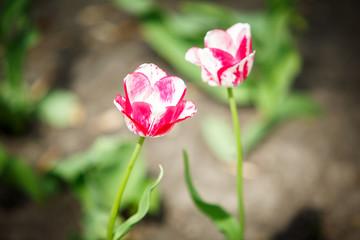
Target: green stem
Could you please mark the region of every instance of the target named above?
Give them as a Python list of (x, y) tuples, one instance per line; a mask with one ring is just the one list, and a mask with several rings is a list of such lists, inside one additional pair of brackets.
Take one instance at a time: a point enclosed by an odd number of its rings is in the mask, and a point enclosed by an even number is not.
[(245, 217), (243, 201), (242, 186), (242, 146), (241, 142), (240, 133), (236, 103), (235, 98), (234, 100), (233, 92), (232, 88), (228, 88), (227, 91), (228, 91), (228, 95), (229, 103), (233, 120), (234, 128), (236, 136), (237, 148), (238, 155), (237, 158), (237, 183), (238, 205), (238, 216), (240, 227), (240, 240), (242, 240), (244, 237)]
[(121, 201), (122, 197), (124, 191), (130, 175), (142, 146), (145, 139), (145, 137), (140, 137), (132, 155), (125, 173), (120, 184), (116, 198), (114, 203), (112, 207), (109, 221), (107, 235), (107, 240), (112, 240), (113, 238), (113, 232), (116, 219)]

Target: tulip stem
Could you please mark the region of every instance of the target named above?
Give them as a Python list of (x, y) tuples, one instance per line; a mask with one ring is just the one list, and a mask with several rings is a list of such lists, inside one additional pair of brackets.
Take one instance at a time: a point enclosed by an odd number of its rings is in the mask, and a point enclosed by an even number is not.
[(141, 136), (136, 146), (129, 162), (127, 168), (120, 184), (116, 198), (111, 210), (110, 218), (109, 220), (107, 234), (107, 240), (112, 240), (113, 238), (113, 233), (114, 227), (118, 212), (122, 197), (124, 191), (130, 175), (140, 151), (142, 146), (145, 139), (146, 138)]
[(232, 88), (227, 88), (230, 108), (233, 120), (234, 128), (236, 136), (237, 152), (238, 153), (237, 158), (237, 183), (238, 205), (238, 216), (239, 224), (240, 240), (242, 240), (244, 237), (245, 217), (243, 200), (242, 185), (242, 147), (240, 133), (236, 103), (233, 95), (233, 91)]

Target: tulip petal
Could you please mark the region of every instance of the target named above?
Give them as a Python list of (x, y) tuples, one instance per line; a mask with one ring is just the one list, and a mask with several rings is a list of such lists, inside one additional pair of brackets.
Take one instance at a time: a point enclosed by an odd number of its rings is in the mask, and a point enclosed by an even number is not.
[(174, 106), (183, 98), (186, 90), (186, 88), (185, 84), (183, 80), (175, 76), (166, 76), (155, 83), (154, 90), (154, 94), (156, 94), (161, 103), (164, 104)]
[(129, 126), (128, 124), (128, 127), (132, 129), (134, 133), (139, 134), (137, 135), (147, 136), (147, 134), (151, 124), (151, 117), (152, 113), (150, 104), (145, 102), (136, 102), (132, 104), (133, 111), (131, 115), (124, 113), (131, 121)]
[(143, 74), (148, 78), (152, 86), (159, 80), (164, 77), (167, 76), (166, 72), (164, 71), (156, 65), (154, 64), (143, 64), (139, 66), (135, 71)]
[(185, 60), (190, 62), (199, 66), (201, 66), (201, 62), (198, 55), (198, 51), (202, 49), (197, 47), (193, 47), (191, 48), (186, 52), (185, 56)]
[(247, 57), (238, 63), (230, 67), (221, 69), (219, 71), (219, 77), (222, 80), (221, 85), (227, 87), (234, 87), (242, 83), (251, 71), (253, 64), (255, 51), (252, 53)]
[(249, 41), (248, 36), (244, 35), (244, 36), (240, 43), (240, 46), (236, 54), (236, 59), (241, 60), (248, 56), (251, 50), (251, 38)]
[(195, 114), (197, 110), (194, 103), (190, 101), (182, 101), (176, 106), (172, 106), (167, 108), (167, 110), (154, 126), (153, 129), (154, 135), (159, 136), (163, 135), (170, 131), (173, 127), (175, 124), (188, 118)]
[(138, 72), (136, 72), (128, 74), (124, 80), (125, 93), (129, 100), (131, 104), (135, 102), (144, 101), (150, 96), (151, 92), (151, 85), (149, 80), (147, 76), (142, 73)]
[(250, 25), (246, 23), (239, 23), (234, 25), (225, 31), (231, 36), (233, 40), (237, 49), (236, 56), (237, 60), (241, 60), (250, 54), (252, 46), (251, 45), (252, 41), (251, 38)]
[(219, 49), (211, 48), (206, 48), (199, 51), (199, 57), (201, 61), (202, 73), (202, 77), (203, 81), (208, 83), (213, 86), (221, 85), (221, 81), (218, 76), (218, 70), (222, 68), (226, 68), (231, 66), (233, 65), (235, 60), (232, 56), (232, 55)]
[(126, 101), (124, 97), (119, 94), (118, 93), (115, 99), (114, 98), (114, 103), (118, 109), (122, 112), (127, 111), (125, 110), (126, 108)]
[(246, 23), (237, 23), (226, 30), (226, 32), (230, 35), (234, 42), (236, 46), (239, 46), (242, 39), (244, 35), (249, 36), (251, 36), (251, 32), (250, 25)]
[(220, 49), (231, 54), (234, 58), (236, 55), (237, 49), (233, 39), (232, 38), (226, 31), (218, 29), (216, 29), (206, 33), (204, 44), (206, 49), (207, 48), (215, 48)]
[(196, 108), (194, 103), (191, 101), (182, 101), (182, 104), (186, 104), (185, 105), (182, 111), (178, 117), (177, 121), (181, 121), (192, 116), (197, 112), (197, 108)]

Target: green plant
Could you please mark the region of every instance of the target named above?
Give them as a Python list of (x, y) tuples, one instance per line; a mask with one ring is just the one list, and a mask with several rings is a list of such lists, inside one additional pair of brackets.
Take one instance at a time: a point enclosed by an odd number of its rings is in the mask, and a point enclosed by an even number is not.
[(34, 46), (38, 39), (39, 35), (31, 19), (31, 0), (5, 0), (0, 6), (0, 49), (3, 53), (2, 60), (2, 73), (0, 85), (0, 130), (16, 135), (26, 132), (36, 117), (46, 124), (55, 127), (66, 127), (71, 125), (77, 110), (79, 109), (79, 102), (75, 95), (68, 91), (62, 90), (47, 91), (41, 96), (35, 96), (31, 91), (24, 77), (26, 57), (30, 49)]
[(41, 179), (39, 175), (30, 165), (26, 163), (25, 159), (22, 158), (10, 153), (0, 144), (0, 182), (11, 186), (18, 189), (33, 200), (39, 202), (44, 199), (45, 193), (43, 190), (43, 186), (41, 183)]
[(36, 39), (36, 32), (30, 20), (30, 1), (26, 0), (7, 0), (2, 3), (0, 15), (0, 43), (3, 50), (3, 80), (0, 84), (0, 128), (16, 134), (25, 131), (30, 121), (33, 110), (32, 100), (29, 94), (27, 86), (23, 79), (25, 58), (28, 51), (34, 43)]
[[(90, 240), (103, 239), (107, 232), (108, 216), (114, 200), (118, 188), (118, 184), (124, 175), (127, 165), (135, 145), (129, 141), (123, 140), (113, 137), (100, 137), (93, 145), (90, 149), (82, 153), (74, 154), (58, 161), (49, 172), (49, 177), (52, 176), (67, 183), (81, 204), (83, 213), (82, 221), (83, 233), (83, 239)], [(155, 190), (151, 197), (151, 204), (150, 206), (149, 192), (154, 188), (154, 184), (146, 175), (146, 168), (144, 158), (140, 156), (134, 167), (134, 171), (130, 179), (119, 211), (121, 212), (126, 210), (128, 215), (136, 212), (137, 204), (141, 199), (145, 198), (144, 203), (138, 206), (141, 213), (146, 207), (150, 208), (150, 213), (154, 214), (159, 210), (160, 202), (160, 197), (159, 192)], [(143, 191), (147, 191), (147, 195), (143, 195)]]

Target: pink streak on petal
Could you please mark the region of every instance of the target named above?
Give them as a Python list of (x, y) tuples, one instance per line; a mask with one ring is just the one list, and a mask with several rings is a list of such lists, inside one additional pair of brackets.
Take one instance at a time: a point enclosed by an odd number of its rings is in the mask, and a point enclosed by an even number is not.
[(231, 66), (234, 62), (235, 61), (234, 57), (227, 52), (223, 51), (219, 49), (211, 48), (213, 49), (208, 49), (211, 51), (213, 58), (215, 58), (220, 64), (218, 65), (222, 67), (225, 66)]
[(250, 55), (246, 57), (247, 61), (246, 59), (247, 63), (247, 75), (245, 76), (246, 78), (248, 74), (249, 75), (251, 71), (253, 66), (255, 53), (257, 51), (253, 51)]
[(247, 60), (244, 64), (243, 69), (243, 73), (242, 76), (243, 74), (243, 79), (245, 79), (247, 77), (248, 73), (248, 62)]
[(176, 110), (176, 106), (169, 106), (171, 107), (167, 107), (167, 109), (165, 113), (162, 116), (156, 123), (153, 127), (152, 132), (153, 135), (155, 136), (164, 134), (171, 130), (172, 126), (175, 124), (173, 120)]
[(217, 48), (229, 53), (235, 57), (236, 51), (236, 47), (233, 40), (229, 34), (225, 31), (223, 30), (217, 29), (208, 32), (205, 37), (205, 48)]
[(160, 98), (163, 103), (167, 103), (169, 105), (174, 106), (180, 101), (181, 101), (185, 94), (186, 90), (186, 86), (184, 82), (181, 78), (174, 76), (169, 76), (162, 78), (160, 81), (155, 84), (155, 87), (160, 86), (164, 89), (157, 88), (157, 92), (159, 93)]
[(241, 61), (228, 68), (225, 67), (219, 70), (219, 77), (222, 81), (222, 86), (229, 87), (234, 87), (242, 83), (250, 73), (253, 63), (255, 51)]
[(152, 115), (151, 109), (151, 105), (145, 102), (136, 102), (132, 104), (133, 110), (131, 116), (125, 113), (129, 118), (133, 121), (137, 128), (137, 133), (141, 132), (142, 133), (143, 133), (146, 137), (151, 123), (150, 121), (151, 113)]
[(135, 134), (139, 135), (140, 136), (147, 136), (143, 133), (142, 133), (137, 123), (134, 122), (133, 119), (129, 118), (128, 115), (124, 114), (124, 119), (125, 123), (129, 130)]
[(222, 68), (232, 66), (235, 61), (235, 60), (232, 55), (222, 50), (214, 48), (206, 48), (199, 53), (199, 56), (201, 60), (202, 66), (202, 75), (203, 81), (208, 82), (212, 82), (217, 83), (221, 85), (221, 80), (218, 76), (218, 71)]
[(124, 111), (126, 107), (126, 102), (124, 97), (119, 94), (118, 93), (114, 101), (119, 104), (119, 106), (122, 108), (118, 110), (123, 111)]
[(154, 135), (159, 136), (160, 136), (168, 132), (172, 129), (175, 124), (188, 118), (195, 114), (197, 110), (193, 102), (189, 101), (182, 101), (176, 106), (174, 106), (168, 107), (166, 112), (164, 113), (162, 117), (153, 128), (154, 134)]
[(249, 38), (250, 35), (251, 37), (250, 29), (250, 25), (246, 23), (237, 23), (226, 30), (226, 32), (230, 35), (234, 42), (236, 47), (238, 48), (244, 36), (246, 36)]
[(219, 72), (219, 76), (222, 80), (222, 86), (229, 87), (234, 87), (238, 85), (244, 81), (244, 78), (242, 70), (243, 68), (244, 61), (242, 61), (230, 67), (221, 69)]
[(175, 89), (174, 84), (171, 78), (164, 78), (156, 82), (154, 87), (155, 87), (154, 91), (157, 92), (162, 102), (165, 103), (171, 102), (172, 99), (175, 92)]
[(249, 40), (250, 43), (249, 44), (249, 54), (252, 50), (252, 38), (250, 35)]
[(238, 60), (242, 60), (243, 59), (249, 54), (248, 43), (248, 39), (246, 35), (245, 35), (241, 41), (240, 44), (239, 48), (237, 52), (236, 57)]

